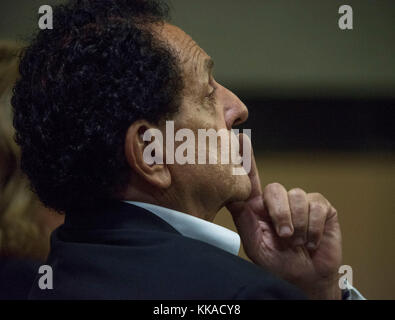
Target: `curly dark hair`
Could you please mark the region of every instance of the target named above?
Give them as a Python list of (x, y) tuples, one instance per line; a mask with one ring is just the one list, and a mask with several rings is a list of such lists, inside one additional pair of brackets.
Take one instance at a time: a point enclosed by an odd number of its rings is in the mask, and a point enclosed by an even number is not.
[(75, 0), (53, 8), (53, 30), (40, 30), (23, 53), (20, 64), (20, 77), (15, 86), (12, 100), (17, 143), (21, 146), (22, 156), (21, 163), (22, 169), (30, 179), (32, 188), (38, 195), (43, 204), (60, 212), (90, 207), (104, 200), (116, 198), (130, 180), (130, 171), (124, 153), (124, 145), (127, 129), (136, 120), (145, 119), (153, 124), (171, 116), (178, 111), (183, 83), (179, 62), (176, 55), (166, 43), (155, 36), (148, 27), (154, 23), (163, 24), (168, 17), (168, 6), (159, 1), (133, 0)]

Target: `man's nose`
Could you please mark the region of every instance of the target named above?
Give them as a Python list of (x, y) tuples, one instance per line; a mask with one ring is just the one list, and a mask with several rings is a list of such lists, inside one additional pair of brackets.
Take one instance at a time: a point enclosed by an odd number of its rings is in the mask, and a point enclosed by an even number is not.
[(245, 104), (231, 91), (224, 87), (224, 114), (226, 125), (229, 130), (234, 126), (236, 126), (246, 121), (248, 117), (248, 110)]

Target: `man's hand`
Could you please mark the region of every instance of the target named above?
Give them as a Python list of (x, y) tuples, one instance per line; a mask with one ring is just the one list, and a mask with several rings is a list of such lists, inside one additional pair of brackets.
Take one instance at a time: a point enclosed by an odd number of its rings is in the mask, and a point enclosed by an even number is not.
[(230, 203), (227, 207), (231, 213), (243, 243), (247, 256), (256, 264), (265, 268), (299, 287), (312, 299), (341, 299), (341, 293), (338, 283), (338, 270), (342, 259), (341, 236), (337, 213), (328, 200), (318, 193), (308, 193), (298, 188), (287, 191), (280, 183), (274, 183), (267, 185), (262, 192), (262, 188), (254, 157), (252, 154), (252, 166), (249, 175), (252, 187), (251, 195), (247, 200), (242, 202)]

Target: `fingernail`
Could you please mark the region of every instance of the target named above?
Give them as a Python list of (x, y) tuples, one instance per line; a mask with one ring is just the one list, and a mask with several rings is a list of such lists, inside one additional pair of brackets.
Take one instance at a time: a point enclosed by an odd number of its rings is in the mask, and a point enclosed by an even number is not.
[(313, 250), (317, 247), (316, 246), (314, 242), (308, 242), (306, 246), (308, 249)]
[(282, 226), (279, 231), (279, 235), (282, 237), (288, 237), (292, 235), (292, 231), (290, 227), (288, 226)]
[(304, 243), (305, 242), (303, 237), (297, 237), (294, 241), (294, 245), (297, 246), (303, 245)]

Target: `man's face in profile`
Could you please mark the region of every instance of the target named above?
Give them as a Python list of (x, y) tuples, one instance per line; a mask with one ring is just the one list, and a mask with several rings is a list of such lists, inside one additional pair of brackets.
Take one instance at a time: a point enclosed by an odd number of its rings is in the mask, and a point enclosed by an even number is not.
[[(197, 45), (190, 36), (177, 27), (166, 23), (159, 27), (159, 37), (165, 40), (178, 56), (181, 64), (182, 76), (184, 80), (184, 89), (182, 93), (182, 101), (179, 112), (173, 118), (176, 131), (183, 128), (191, 129), (197, 138), (198, 129), (231, 130), (233, 126), (243, 123), (248, 118), (248, 110), (236, 95), (215, 81), (212, 72), (213, 62), (206, 52)], [(179, 164), (169, 165), (172, 177), (172, 181), (179, 192), (193, 198), (210, 202), (210, 207), (216, 202), (219, 209), (228, 202), (247, 199), (251, 189), (250, 181), (247, 175), (235, 175), (231, 173), (236, 164), (221, 164), (221, 160), (214, 164), (194, 164)], [(221, 147), (219, 138), (218, 143), (218, 154)], [(199, 144), (195, 143), (197, 150)], [(176, 142), (175, 147), (180, 144)]]

